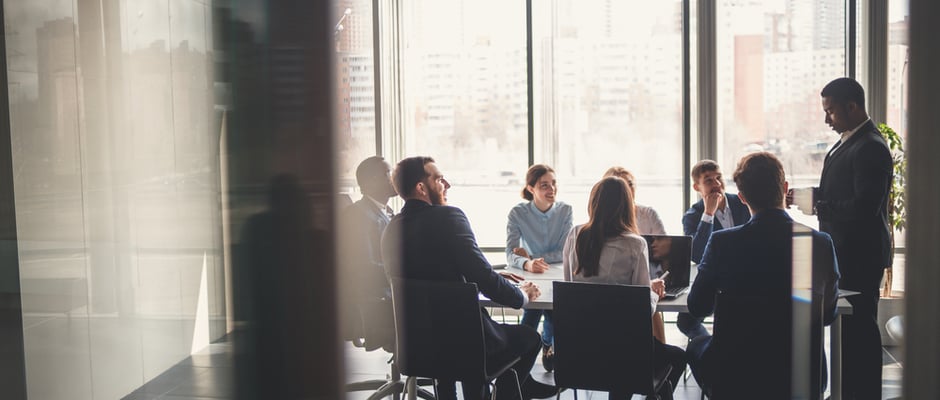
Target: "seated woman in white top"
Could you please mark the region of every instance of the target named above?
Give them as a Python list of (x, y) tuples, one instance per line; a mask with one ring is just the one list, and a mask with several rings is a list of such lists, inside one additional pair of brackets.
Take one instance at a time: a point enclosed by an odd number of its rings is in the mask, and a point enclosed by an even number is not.
[[(637, 233), (641, 235), (666, 235), (663, 223), (658, 214), (652, 207), (636, 204), (634, 201), (634, 207), (636, 219)], [(635, 200), (636, 191), (635, 176), (628, 170), (619, 166), (615, 166), (608, 169), (605, 173), (604, 177), (616, 176), (622, 179), (627, 183), (631, 194), (631, 198)], [(656, 338), (665, 343), (665, 331), (663, 315), (660, 311), (654, 315), (653, 323), (654, 335)]]
[[(664, 225), (657, 212), (651, 207), (634, 203), (637, 229), (640, 235), (666, 235)], [(635, 199), (636, 192), (635, 177), (629, 170), (619, 166), (615, 166), (610, 168), (605, 172), (604, 177), (616, 176), (627, 182), (632, 198)]]
[[(589, 222), (572, 228), (566, 240), (563, 252), (563, 266), (566, 281), (579, 281), (612, 284), (642, 285), (651, 287), (650, 295), (651, 307), (655, 314), (656, 303), (664, 296), (664, 283), (661, 279), (649, 280), (648, 251), (646, 241), (637, 234), (632, 194), (626, 181), (618, 177), (606, 177), (593, 186), (589, 202)], [(673, 368), (668, 378), (674, 389), (686, 366), (684, 351), (678, 347), (667, 345), (657, 338), (654, 342), (654, 368), (659, 370), (670, 364)]]

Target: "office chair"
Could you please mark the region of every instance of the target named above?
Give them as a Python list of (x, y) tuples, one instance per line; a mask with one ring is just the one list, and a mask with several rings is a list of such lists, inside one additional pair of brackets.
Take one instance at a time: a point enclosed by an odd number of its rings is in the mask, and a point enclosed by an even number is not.
[[(401, 395), (405, 393), (406, 383), (402, 378), (394, 353), (395, 338), (393, 314), (391, 300), (385, 299), (370, 299), (360, 300), (354, 309), (359, 312), (355, 315), (348, 316), (344, 337), (356, 347), (363, 348), (367, 351), (373, 351), (381, 348), (393, 354), (389, 362), (390, 368), (387, 380), (375, 379), (349, 383), (345, 385), (345, 392), (362, 391), (374, 391), (367, 400), (376, 400), (392, 396), (394, 400), (399, 400)], [(422, 388), (414, 388), (420, 398), (428, 400), (434, 400), (436, 396)], [(425, 386), (433, 384), (428, 379), (417, 382), (419, 386)]]
[(392, 278), (392, 286), (398, 362), (402, 373), (408, 377), (406, 383), (409, 400), (415, 399), (416, 377), (434, 378), (435, 382), (435, 396), (438, 390), (437, 380), (469, 381), (489, 383), (493, 400), (496, 396), (495, 379), (505, 372), (510, 371), (521, 399), (518, 375), (510, 367), (518, 361), (518, 357), (501, 365), (487, 365), (481, 312), (477, 287), (474, 283), (429, 281)]
[[(790, 399), (793, 395), (804, 398), (800, 392), (808, 391), (807, 398), (816, 399), (821, 398), (826, 379), (822, 345), (822, 301), (817, 302), (818, 307), (813, 307), (811, 302), (795, 300), (789, 295), (744, 294), (722, 291), (717, 294), (715, 307), (714, 335), (708, 350), (713, 355), (714, 367), (709, 373), (712, 383), (702, 393), (713, 399), (764, 398)], [(806, 371), (808, 375), (807, 387), (794, 389), (792, 369), (793, 361), (793, 321), (802, 321), (795, 326), (809, 331), (810, 353), (804, 359), (810, 364), (797, 369), (801, 372)], [(795, 310), (797, 319), (791, 318)]]
[(654, 350), (650, 303), (650, 288), (646, 286), (636, 286), (554, 281), (553, 286), (553, 303), (555, 330), (555, 368), (554, 375), (556, 386), (574, 389), (574, 396), (577, 400), (577, 389), (604, 391), (616, 394), (642, 394), (654, 396), (665, 388), (671, 393), (672, 388), (667, 378), (672, 368), (667, 366), (663, 371), (654, 371), (653, 364)]

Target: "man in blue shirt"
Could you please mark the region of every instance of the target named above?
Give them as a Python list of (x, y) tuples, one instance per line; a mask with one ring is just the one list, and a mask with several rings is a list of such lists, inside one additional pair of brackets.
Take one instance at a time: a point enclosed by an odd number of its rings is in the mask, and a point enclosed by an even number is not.
[[(692, 260), (696, 263), (701, 262), (705, 247), (712, 233), (725, 228), (741, 225), (749, 221), (751, 214), (736, 194), (726, 194), (720, 166), (714, 161), (706, 159), (696, 163), (691, 172), (693, 187), (702, 198), (685, 212), (682, 221), (685, 235), (692, 236)], [(695, 318), (687, 313), (679, 313), (677, 317), (677, 328), (691, 340), (698, 336), (707, 335), (707, 331), (702, 323), (705, 318)]]

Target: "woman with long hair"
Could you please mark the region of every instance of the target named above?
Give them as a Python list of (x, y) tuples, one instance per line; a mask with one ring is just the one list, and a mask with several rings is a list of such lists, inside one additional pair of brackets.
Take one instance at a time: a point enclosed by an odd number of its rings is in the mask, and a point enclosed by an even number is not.
[[(612, 176), (603, 179), (593, 186), (588, 207), (589, 221), (571, 229), (563, 250), (563, 264), (565, 280), (600, 283), (650, 286), (651, 317), (655, 319), (656, 304), (664, 295), (665, 288), (662, 279), (650, 280), (647, 243), (644, 238), (637, 234), (633, 197), (626, 181), (618, 177)], [(654, 368), (659, 370), (670, 364), (673, 368), (668, 378), (674, 389), (686, 366), (686, 356), (681, 348), (665, 344), (657, 337), (654, 341)]]
[[(656, 211), (652, 207), (639, 204), (634, 202), (635, 218), (637, 229), (637, 233), (641, 235), (664, 235), (666, 234), (663, 222)], [(605, 172), (604, 177), (614, 176), (619, 177), (627, 183), (633, 199), (636, 200), (636, 180), (633, 174), (628, 170), (619, 166), (615, 166), (610, 168)]]
[[(543, 273), (549, 269), (551, 263), (560, 263), (565, 239), (572, 226), (572, 206), (556, 200), (557, 184), (554, 171), (549, 165), (537, 164), (530, 167), (526, 174), (526, 183), (521, 194), (526, 201), (513, 207), (508, 216), (506, 250), (507, 262), (509, 266), (535, 273)], [(544, 368), (551, 373), (553, 369), (553, 332), (552, 315), (550, 311), (528, 310), (524, 311), (521, 323), (536, 329), (544, 313), (544, 320), (542, 334), (543, 347), (542, 362)]]

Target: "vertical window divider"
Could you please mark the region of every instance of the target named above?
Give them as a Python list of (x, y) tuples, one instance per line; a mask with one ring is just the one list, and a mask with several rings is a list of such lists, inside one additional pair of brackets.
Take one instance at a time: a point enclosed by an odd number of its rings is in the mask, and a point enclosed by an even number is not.
[(717, 123), (717, 47), (716, 43), (717, 11), (717, 1), (700, 1), (697, 5), (697, 46), (698, 86), (697, 90), (698, 102), (698, 135), (699, 140), (698, 153), (698, 159), (717, 159), (718, 140)]
[(683, 210), (691, 203), (691, 193), (689, 189), (692, 185), (690, 176), (688, 172), (691, 168), (691, 57), (690, 4), (691, 0), (683, 0), (682, 5), (682, 118), (682, 172), (682, 190), (683, 200), (682, 204)]
[(533, 32), (533, 17), (532, 0), (526, 0), (526, 65), (527, 87), (527, 165), (530, 166), (535, 163), (534, 154), (534, 80)]

